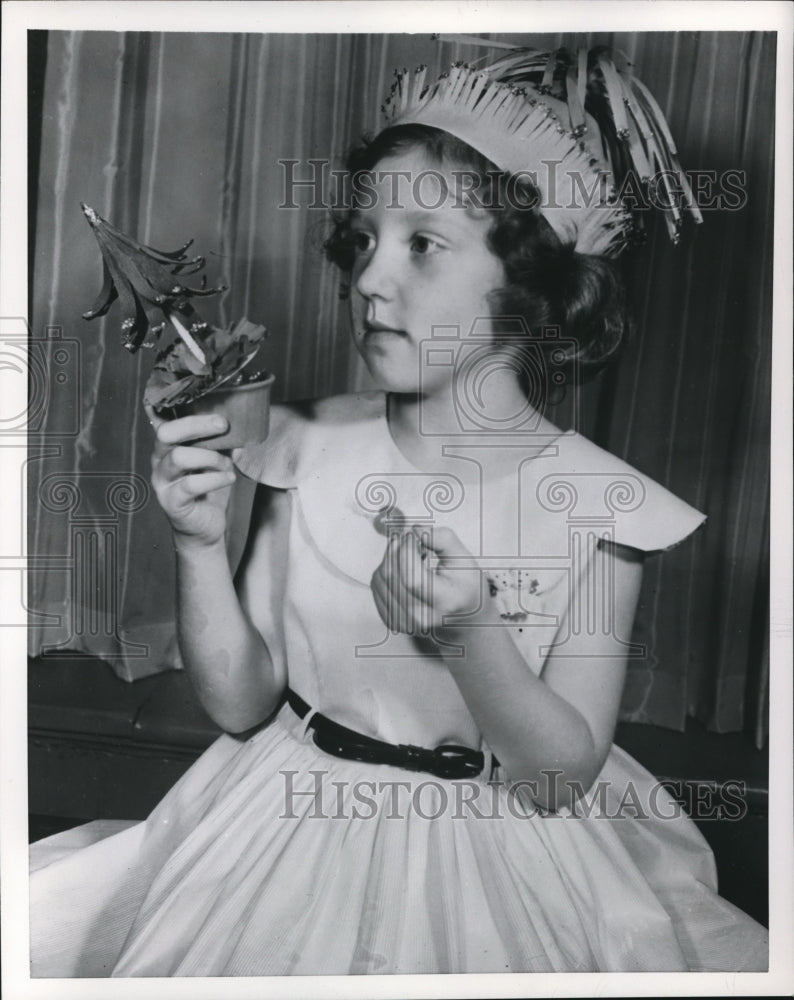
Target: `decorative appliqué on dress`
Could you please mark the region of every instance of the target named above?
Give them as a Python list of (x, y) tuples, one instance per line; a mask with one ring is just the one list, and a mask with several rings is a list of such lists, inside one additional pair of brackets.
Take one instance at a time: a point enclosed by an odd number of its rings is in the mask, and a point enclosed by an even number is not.
[(507, 569), (489, 573), (488, 580), (490, 595), (495, 598), (501, 609), (500, 614), (501, 619), (514, 624), (525, 623), (529, 616), (529, 612), (520, 607), (522, 597), (528, 596), (535, 597), (542, 593), (539, 581), (529, 570), (517, 569)]

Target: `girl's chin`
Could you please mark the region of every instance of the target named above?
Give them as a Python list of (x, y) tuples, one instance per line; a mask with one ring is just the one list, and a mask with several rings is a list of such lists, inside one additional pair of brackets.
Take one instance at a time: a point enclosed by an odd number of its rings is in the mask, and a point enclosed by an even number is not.
[(374, 381), (377, 388), (387, 392), (402, 393), (416, 393), (419, 389), (419, 375), (416, 365), (394, 363), (396, 359), (378, 351), (360, 351), (370, 375)]
[(452, 371), (440, 370), (435, 368), (419, 370), (419, 359), (413, 351), (409, 357), (397, 350), (382, 349), (379, 347), (358, 345), (362, 357), (377, 389), (394, 394), (432, 396), (448, 392)]

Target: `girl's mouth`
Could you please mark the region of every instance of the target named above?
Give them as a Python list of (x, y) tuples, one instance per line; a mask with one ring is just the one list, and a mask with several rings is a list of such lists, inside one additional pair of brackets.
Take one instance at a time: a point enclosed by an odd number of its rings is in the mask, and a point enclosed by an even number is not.
[(372, 335), (381, 334), (392, 334), (398, 336), (406, 336), (406, 332), (397, 328), (393, 328), (377, 322), (364, 321), (362, 332), (363, 337), (366, 338)]

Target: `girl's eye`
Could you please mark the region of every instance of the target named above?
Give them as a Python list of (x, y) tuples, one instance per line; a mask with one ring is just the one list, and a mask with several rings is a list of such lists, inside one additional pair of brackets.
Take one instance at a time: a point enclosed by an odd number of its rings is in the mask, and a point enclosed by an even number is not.
[(354, 252), (360, 254), (369, 252), (374, 246), (374, 237), (368, 232), (361, 230), (351, 232), (351, 241)]
[(442, 248), (441, 244), (429, 237), (421, 234), (415, 234), (411, 240), (411, 251), (421, 255), (429, 255), (439, 252)]

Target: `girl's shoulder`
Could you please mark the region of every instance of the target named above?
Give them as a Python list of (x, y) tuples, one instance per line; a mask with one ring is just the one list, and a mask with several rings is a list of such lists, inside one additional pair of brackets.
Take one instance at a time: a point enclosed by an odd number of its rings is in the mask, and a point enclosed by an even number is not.
[(350, 449), (366, 444), (367, 437), (374, 432), (385, 411), (385, 398), (382, 392), (370, 391), (275, 405), (271, 406), (269, 434), (264, 442), (234, 450), (233, 457), (236, 466), (248, 478), (281, 489), (294, 488), (310, 474), (329, 447), (332, 440), (341, 441)]
[(575, 432), (565, 432), (556, 441), (554, 459), (543, 467), (539, 466), (533, 492), (543, 510), (562, 519), (570, 526), (592, 527), (621, 544), (646, 552), (669, 549), (688, 536), (705, 521), (705, 515), (667, 488), (638, 469)]

